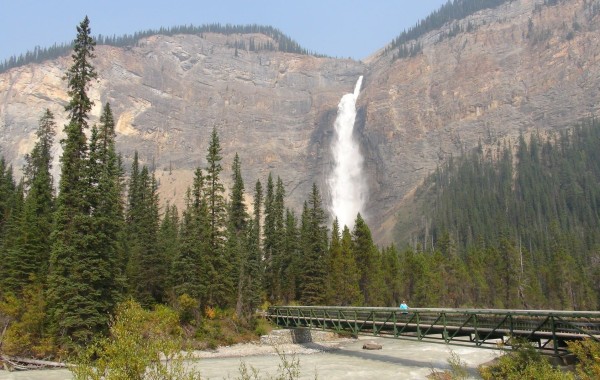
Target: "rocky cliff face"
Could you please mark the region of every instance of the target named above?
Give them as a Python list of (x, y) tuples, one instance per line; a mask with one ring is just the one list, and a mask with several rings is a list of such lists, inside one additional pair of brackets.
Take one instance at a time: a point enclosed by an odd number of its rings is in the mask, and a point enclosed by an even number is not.
[[(550, 130), (572, 125), (582, 118), (598, 114), (600, 95), (600, 18), (598, 1), (573, 0), (559, 1), (555, 6), (545, 6), (542, 1), (517, 0), (508, 2), (496, 9), (479, 12), (463, 20), (457, 21), (422, 37), (423, 52), (415, 57), (393, 61), (391, 53), (374, 55), (369, 61), (365, 88), (359, 100), (364, 116), (362, 128), (372, 179), (372, 207), (377, 220), (386, 221), (376, 235), (383, 237), (389, 232), (398, 206), (410, 201), (410, 196), (418, 183), (442, 161), (474, 147), (481, 141), (483, 145), (493, 146), (500, 141), (516, 141), (517, 134), (537, 130)], [(464, 32), (448, 38), (457, 23)]]
[[(163, 199), (180, 203), (196, 166), (204, 166), (209, 135), (214, 126), (218, 129), (224, 153), (223, 167), (228, 169), (237, 151), (242, 161), (244, 178), (249, 195), (257, 178), (264, 182), (269, 171), (285, 180), (288, 203), (298, 211), (315, 181), (326, 194), (326, 179), (331, 166), (329, 143), (340, 97), (351, 91), (359, 75), (366, 75), (358, 103), (357, 131), (365, 157), (371, 195), (366, 218), (380, 242), (389, 242), (396, 212), (424, 177), (441, 161), (473, 147), (480, 141), (491, 146), (501, 139), (536, 129), (557, 129), (598, 112), (600, 78), (599, 0), (569, 0), (550, 7), (533, 0), (514, 0), (496, 9), (483, 11), (422, 36), (423, 52), (413, 58), (392, 60), (392, 53), (378, 53), (364, 62), (262, 51), (235, 50), (235, 41), (268, 41), (264, 35), (205, 35), (153, 36), (130, 48), (97, 46), (95, 64), (100, 78), (89, 91), (96, 102), (91, 122), (97, 120), (103, 103), (110, 102), (117, 120), (118, 146), (127, 161), (137, 149), (144, 164), (155, 165)], [(65, 58), (40, 64), (17, 68), (0, 75), (0, 145), (4, 156), (20, 169), (23, 155), (31, 150), (38, 119), (46, 107), (53, 111), (62, 130), (67, 93), (62, 77), (71, 60)], [(457, 22), (465, 32), (448, 37)]]
[[(290, 205), (298, 209), (309, 194), (313, 181), (323, 182), (328, 169), (324, 159), (330, 149), (321, 143), (333, 124), (339, 99), (343, 94), (352, 90), (355, 82), (365, 69), (365, 65), (356, 61), (314, 57), (269, 51), (253, 52), (234, 49), (235, 42), (267, 43), (268, 37), (261, 35), (233, 35), (206, 34), (168, 37), (159, 35), (145, 39), (137, 47), (125, 48), (98, 46), (94, 63), (100, 79), (90, 87), (90, 95), (95, 102), (92, 114), (92, 122), (98, 121), (103, 103), (110, 102), (116, 120), (117, 144), (128, 164), (135, 150), (139, 152), (141, 163), (155, 167), (163, 199), (181, 204), (195, 167), (204, 167), (210, 133), (215, 126), (218, 130), (223, 151), (224, 182), (229, 180), (228, 170), (236, 152), (240, 155), (247, 192), (251, 199), (254, 183), (259, 179), (264, 183), (270, 171), (284, 181)], [(65, 122), (64, 106), (68, 100), (63, 75), (71, 60), (67, 58), (14, 69), (0, 76), (0, 141), (3, 155), (14, 162), (16, 170), (22, 166), (22, 156), (33, 147), (38, 119), (45, 108), (50, 108), (56, 116), (61, 130)], [(57, 144), (57, 158), (61, 152)]]

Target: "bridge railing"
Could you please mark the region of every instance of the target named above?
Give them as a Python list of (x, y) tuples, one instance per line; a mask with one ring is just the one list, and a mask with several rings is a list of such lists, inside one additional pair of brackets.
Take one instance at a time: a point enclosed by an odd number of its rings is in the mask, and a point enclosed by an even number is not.
[(275, 306), (268, 309), (267, 317), (276, 324), (289, 328), (298, 327), (349, 332), (353, 334), (368, 334), (408, 339), (441, 341), (445, 343), (460, 344), (468, 343), (483, 347), (493, 348), (510, 344), (510, 338), (517, 337), (536, 343), (538, 349), (558, 354), (566, 350), (566, 341), (589, 338), (600, 341), (600, 312), (592, 311), (517, 310), (495, 309), (413, 308), (407, 311), (395, 308), (343, 307), (319, 306)]

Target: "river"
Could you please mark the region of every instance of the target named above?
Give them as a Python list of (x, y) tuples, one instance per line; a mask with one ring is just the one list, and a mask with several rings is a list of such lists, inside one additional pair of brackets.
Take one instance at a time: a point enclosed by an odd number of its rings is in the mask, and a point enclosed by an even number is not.
[[(381, 380), (392, 379), (426, 379), (433, 369), (442, 370), (450, 368), (447, 361), (452, 350), (465, 362), (473, 379), (479, 378), (476, 368), (478, 365), (488, 361), (499, 355), (496, 351), (481, 348), (457, 346), (405, 340), (398, 340), (386, 338), (362, 338), (360, 340), (343, 342), (338, 350), (305, 355), (297, 355), (300, 365), (300, 378), (332, 380), (373, 379)], [(258, 370), (261, 378), (276, 375), (280, 361), (276, 353), (238, 358), (204, 358), (192, 363), (200, 369), (203, 379), (234, 379), (239, 377), (239, 368), (242, 361)], [(40, 370), (38, 371), (14, 372), (0, 371), (0, 380), (69, 380), (73, 378), (68, 370)], [(367, 341), (372, 341), (383, 345), (383, 349), (374, 351), (363, 350), (362, 345)]]

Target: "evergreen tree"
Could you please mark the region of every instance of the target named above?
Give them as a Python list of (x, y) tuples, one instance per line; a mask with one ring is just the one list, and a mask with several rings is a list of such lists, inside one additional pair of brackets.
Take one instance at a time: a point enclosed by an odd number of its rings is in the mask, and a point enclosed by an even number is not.
[(430, 269), (430, 262), (422, 251), (415, 251), (408, 249), (404, 254), (405, 261), (403, 265), (403, 276), (407, 281), (406, 293), (402, 298), (409, 302), (414, 307), (430, 307), (435, 304), (430, 301), (436, 296), (431, 294), (433, 291), (430, 286), (433, 275)]
[(92, 214), (88, 160), (88, 150), (85, 130), (88, 126), (87, 120), (92, 103), (87, 94), (89, 84), (97, 76), (91, 63), (95, 43), (90, 35), (89, 20), (87, 16), (77, 28), (78, 33), (73, 50), (73, 63), (66, 75), (70, 100), (65, 108), (69, 113), (69, 121), (64, 130), (66, 137), (63, 141), (63, 154), (61, 158), (61, 176), (55, 216), (55, 227), (52, 237), (53, 245), (51, 254), (48, 281), (48, 300), (50, 316), (55, 334), (65, 343), (70, 339), (76, 343), (84, 343), (90, 341), (94, 334), (107, 331), (108, 317), (114, 306), (112, 298), (103, 290), (114, 269), (110, 260), (101, 252), (96, 251), (95, 240), (87, 238), (94, 236)]
[(6, 243), (7, 235), (7, 225), (12, 213), (11, 211), (14, 205), (14, 200), (16, 185), (12, 175), (12, 168), (7, 167), (4, 157), (0, 157), (0, 297), (4, 293), (8, 291), (6, 281), (9, 276), (7, 265), (8, 263), (7, 250), (4, 248)]
[(232, 166), (232, 179), (233, 185), (230, 196), (229, 209), (229, 226), (235, 230), (236, 234), (239, 234), (245, 231), (248, 220), (248, 215), (244, 201), (244, 184), (242, 176), (240, 159), (238, 154), (236, 152)]
[(301, 236), (302, 254), (300, 274), (301, 274), (299, 294), (300, 293), (299, 301), (306, 305), (315, 305), (322, 304), (325, 298), (325, 289), (326, 267), (322, 264), (327, 261), (327, 232), (325, 211), (322, 207), (322, 200), (316, 184), (313, 184), (312, 191), (308, 203), (305, 203), (302, 216)]
[(101, 298), (106, 303), (105, 307), (110, 310), (121, 300), (125, 290), (125, 274), (120, 265), (123, 261), (122, 233), (124, 226), (124, 207), (122, 199), (124, 193), (123, 172), (116, 150), (115, 141), (115, 124), (110, 106), (107, 102), (104, 108), (100, 120), (100, 127), (93, 126), (89, 147), (88, 177), (89, 185), (89, 199), (91, 218), (91, 232), (88, 237), (90, 250), (95, 252), (99, 259), (109, 270), (98, 274), (95, 290), (101, 293)]
[(12, 167), (7, 165), (4, 157), (0, 157), (0, 244), (5, 236), (5, 229), (6, 223), (9, 218), (12, 207), (12, 201), (17, 187), (13, 175)]
[(273, 257), (275, 248), (276, 233), (275, 232), (275, 211), (274, 207), (275, 193), (275, 189), (272, 175), (270, 172), (267, 181), (266, 192), (264, 199), (264, 226), (263, 230), (264, 238), (263, 244), (264, 258), (264, 287), (267, 292), (267, 298), (269, 302), (273, 302), (275, 297), (274, 291), (275, 287), (275, 280), (274, 261)]
[(401, 265), (398, 252), (394, 245), (383, 249), (382, 256), (382, 267), (381, 269), (385, 286), (380, 290), (384, 293), (383, 304), (387, 306), (398, 306), (401, 302), (406, 297), (403, 293)]
[(356, 262), (360, 272), (359, 283), (359, 287), (364, 297), (366, 306), (383, 306), (383, 297), (382, 290), (384, 287), (383, 278), (381, 272), (381, 260), (379, 252), (373, 242), (370, 230), (361, 215), (359, 213), (355, 221), (355, 226), (353, 232), (353, 250)]
[(46, 279), (51, 246), (50, 237), (52, 230), (52, 224), (54, 201), (53, 179), (50, 173), (52, 158), (51, 151), (56, 127), (53, 114), (47, 109), (40, 120), (37, 135), (38, 139), (31, 153), (26, 156), (26, 164), (23, 171), (26, 196), (24, 203), (22, 216), (20, 220), (13, 260), (8, 259), (3, 261), (8, 268), (11, 263), (15, 265), (4, 275), (5, 281), (4, 286), (18, 293), (33, 280), (40, 283), (44, 283)]
[(326, 305), (353, 306), (362, 306), (363, 298), (358, 285), (358, 271), (352, 250), (351, 233), (346, 225), (340, 237), (338, 218), (333, 222), (329, 252), (328, 276)]
[(179, 231), (179, 226), (180, 226), (178, 209), (175, 205), (171, 205), (167, 202), (162, 220), (159, 227), (157, 243), (158, 245), (158, 251), (161, 252), (165, 260), (165, 266), (167, 282), (165, 285), (165, 290), (167, 291), (173, 287), (173, 275), (172, 270), (174, 262), (179, 253), (180, 248)]
[(12, 170), (9, 169), (3, 182), (10, 188), (14, 187), (11, 192), (2, 191), (9, 197), (5, 201), (5, 207), (3, 218), (2, 233), (3, 235), (0, 244), (0, 254), (2, 261), (0, 268), (2, 291), (8, 293), (19, 294), (23, 288), (29, 281), (28, 272), (31, 268), (23, 267), (22, 258), (22, 252), (19, 245), (19, 238), (24, 206), (23, 185), (22, 180), (18, 186), (14, 186), (14, 181), (12, 178)]
[(262, 186), (260, 181), (256, 181), (253, 204), (253, 217), (248, 226), (246, 271), (246, 275), (243, 287), (243, 298), (245, 301), (245, 308), (244, 312), (248, 314), (253, 312), (260, 304), (263, 296), (263, 270), (261, 242), (261, 220), (262, 218), (261, 207), (263, 200)]
[[(129, 205), (127, 219), (129, 223), (127, 240), (129, 261), (127, 265), (128, 280), (130, 293), (142, 304), (148, 306), (165, 301), (167, 279), (169, 271), (168, 263), (164, 253), (158, 250), (158, 231), (160, 223), (158, 192), (157, 184), (154, 175), (150, 173), (147, 167), (143, 166), (137, 178), (131, 177), (129, 186), (130, 198), (134, 203)], [(138, 170), (132, 169), (132, 173)], [(138, 164), (135, 160), (134, 166)]]
[(205, 182), (205, 194), (208, 206), (209, 248), (208, 266), (207, 301), (209, 306), (226, 306), (234, 293), (235, 286), (231, 279), (232, 263), (228, 262), (225, 253), (227, 213), (224, 195), (224, 187), (220, 179), (222, 168), (220, 163), (222, 159), (220, 143), (216, 128), (213, 128), (206, 158), (207, 162)]
[[(67, 140), (76, 147), (80, 147), (85, 145), (85, 137), (81, 135), (88, 126), (88, 114), (94, 104), (89, 98), (87, 92), (89, 86), (93, 79), (97, 79), (97, 74), (93, 66), (91, 60), (96, 57), (93, 53), (95, 45), (95, 42), (91, 36), (91, 30), (89, 26), (89, 20), (87, 15), (77, 28), (77, 36), (73, 44), (72, 65), (66, 73), (66, 78), (68, 82), (68, 93), (70, 100), (65, 109), (69, 114), (69, 123), (66, 127)], [(75, 149), (68, 152), (73, 155), (66, 158), (75, 159), (78, 157), (79, 150)], [(69, 160), (63, 160), (63, 165)]]
[(204, 178), (201, 168), (196, 168), (192, 189), (188, 189), (186, 200), (186, 207), (183, 213), (180, 231), (180, 247), (179, 252), (172, 264), (171, 282), (174, 288), (175, 295), (179, 296), (185, 294), (197, 300), (199, 306), (207, 302), (206, 297), (208, 285), (210, 278), (208, 277), (210, 261), (208, 260), (209, 252), (209, 221), (207, 201), (203, 193), (204, 185)]
[(298, 224), (297, 218), (294, 212), (288, 208), (286, 209), (284, 239), (282, 252), (285, 254), (281, 259), (281, 297), (284, 304), (288, 304), (293, 301), (299, 299), (298, 291), (300, 287), (299, 283), (301, 276), (299, 270), (301, 257), (300, 252)]
[(277, 303), (281, 301), (282, 293), (283, 270), (282, 268), (286, 260), (284, 248), (285, 244), (285, 206), (284, 202), (285, 194), (284, 184), (279, 176), (274, 188), (271, 175), (270, 174), (267, 187), (267, 195), (265, 199), (265, 252), (268, 252), (266, 262), (265, 275), (267, 282), (267, 289), (270, 302)]
[(244, 185), (241, 170), (241, 164), (237, 152), (232, 165), (232, 179), (233, 185), (230, 196), (228, 217), (229, 215), (227, 247), (228, 260), (231, 266), (230, 275), (230, 281), (236, 285), (236, 295), (235, 306), (237, 315), (241, 315), (244, 309), (244, 287), (247, 286), (248, 278), (248, 244), (246, 241), (248, 234), (247, 228), (248, 224), (248, 215), (244, 201)]

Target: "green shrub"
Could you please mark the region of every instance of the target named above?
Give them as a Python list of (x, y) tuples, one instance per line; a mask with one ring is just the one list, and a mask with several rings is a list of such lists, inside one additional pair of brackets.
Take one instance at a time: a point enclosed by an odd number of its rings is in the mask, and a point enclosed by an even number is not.
[(43, 290), (41, 284), (30, 284), (23, 289), (23, 293), (21, 299), (16, 298), (13, 294), (6, 294), (0, 302), (0, 329), (6, 328), (1, 343), (1, 348), (2, 352), (9, 355), (42, 358), (50, 356), (56, 353), (56, 347), (54, 339), (46, 331), (46, 304), (43, 295)]
[(195, 324), (199, 317), (198, 314), (198, 301), (194, 299), (190, 296), (185, 293), (177, 298), (176, 308), (178, 312), (180, 321), (183, 324)]
[(179, 316), (177, 312), (164, 306), (158, 306), (152, 311), (145, 310), (137, 303), (133, 301), (127, 301), (118, 306), (115, 317), (111, 323), (109, 336), (97, 341), (79, 355), (78, 365), (71, 369), (76, 380), (101, 380), (172, 379), (200, 379), (199, 374), (194, 371), (185, 371), (183, 363), (187, 356), (182, 353), (183, 345), (182, 329), (179, 324)]
[(484, 380), (500, 379), (513, 380), (536, 380), (540, 379), (549, 380), (555, 380), (574, 379), (573, 375), (569, 373), (565, 373), (560, 370), (553, 367), (546, 357), (542, 356), (529, 342), (517, 341), (515, 340), (513, 344), (513, 350), (500, 357), (496, 364), (481, 369), (480, 373)]
[(576, 371), (579, 378), (583, 380), (593, 380), (600, 379), (600, 342), (595, 341), (588, 339), (581, 341), (573, 341), (567, 343), (570, 351), (577, 357), (578, 363), (576, 367)]
[(261, 318), (258, 318), (254, 320), (254, 331), (257, 336), (259, 336), (268, 335), (272, 329), (272, 327), (269, 322), (265, 319)]

